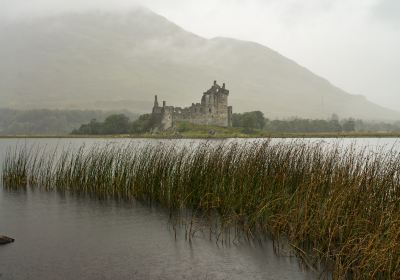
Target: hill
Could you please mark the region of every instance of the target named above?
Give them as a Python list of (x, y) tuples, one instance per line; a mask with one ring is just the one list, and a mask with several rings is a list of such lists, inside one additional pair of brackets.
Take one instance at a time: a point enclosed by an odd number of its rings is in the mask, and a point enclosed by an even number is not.
[(154, 93), (172, 105), (183, 106), (200, 101), (201, 95), (215, 79), (226, 83), (231, 92), (230, 100), (235, 112), (261, 110), (270, 118), (294, 116), (312, 118), (325, 118), (335, 113), (342, 117), (389, 120), (400, 119), (400, 113), (386, 109), (370, 102), (363, 97), (349, 94), (338, 88), (291, 60), (260, 44), (227, 38), (206, 39), (186, 31), (165, 18), (146, 9), (140, 8), (126, 13), (110, 12), (97, 12), (73, 13), (27, 20), (0, 23), (0, 95), (2, 107), (25, 109), (39, 108), (62, 109), (76, 109), (129, 110), (139, 113), (150, 112)]

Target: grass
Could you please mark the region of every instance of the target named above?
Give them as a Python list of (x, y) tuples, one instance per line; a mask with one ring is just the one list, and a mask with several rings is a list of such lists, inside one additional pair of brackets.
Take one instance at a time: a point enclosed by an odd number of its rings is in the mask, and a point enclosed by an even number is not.
[(349, 133), (345, 132), (339, 133), (322, 132), (318, 133), (298, 133), (264, 132), (247, 133), (239, 132), (233, 133), (229, 131), (221, 133), (217, 131), (214, 135), (207, 132), (200, 132), (192, 131), (194, 132), (179, 133), (169, 132), (153, 134), (149, 133), (139, 134), (124, 134), (102, 135), (0, 135), (0, 139), (81, 139), (85, 138), (104, 139), (125, 139), (174, 139), (178, 138), (185, 139), (215, 139), (246, 138), (257, 138), (261, 139), (280, 138), (335, 138), (339, 139), (344, 138), (400, 138), (400, 133), (382, 132), (355, 132)]
[(322, 263), (335, 279), (400, 279), (400, 154), (391, 150), (374, 153), (352, 147), (346, 148), (336, 147), (329, 149), (320, 144), (310, 144), (294, 141), (275, 144), (268, 140), (254, 142), (207, 143), (189, 148), (164, 144), (144, 146), (97, 146), (90, 148), (81, 147), (78, 151), (64, 151), (52, 152), (39, 148), (23, 148), (9, 151), (3, 163), (2, 179), (6, 187), (35, 187), (76, 193), (136, 200), (159, 204), (172, 211), (188, 209), (209, 219), (210, 224), (217, 223), (220, 228), (234, 228), (250, 238), (260, 236), (270, 236), (276, 240), (287, 241), (299, 257), (314, 267)]
[(299, 132), (295, 133), (283, 132), (273, 132), (257, 129), (249, 129), (234, 127), (227, 128), (218, 126), (204, 125), (199, 125), (182, 122), (183, 123), (178, 123), (176, 128), (170, 130), (153, 133), (129, 134), (99, 135), (18, 135), (0, 136), (0, 139), (5, 138), (143, 138), (166, 139), (182, 138), (193, 139), (216, 139), (239, 138), (396, 138), (400, 137), (400, 132), (334, 132)]

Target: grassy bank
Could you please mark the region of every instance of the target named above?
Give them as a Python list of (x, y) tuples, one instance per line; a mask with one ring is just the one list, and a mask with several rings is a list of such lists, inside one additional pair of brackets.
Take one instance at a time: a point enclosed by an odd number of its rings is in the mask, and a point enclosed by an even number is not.
[(177, 148), (171, 145), (145, 146), (110, 146), (59, 152), (57, 155), (40, 148), (9, 151), (3, 163), (3, 182), (6, 187), (40, 187), (50, 190), (59, 190), (108, 197), (114, 197), (160, 203), (166, 209), (190, 209), (203, 213), (205, 217), (214, 217), (222, 227), (233, 227), (248, 236), (268, 235), (277, 240), (287, 240), (298, 255), (314, 266), (322, 262), (333, 274), (334, 279), (400, 279), (400, 154), (393, 152), (370, 153), (349, 148), (344, 149), (336, 148), (327, 150), (319, 144), (306, 144), (298, 142), (274, 144), (266, 140), (254, 143), (204, 144), (191, 148)]
[(243, 133), (238, 129), (234, 130), (218, 131), (210, 133), (210, 128), (200, 131), (192, 131), (179, 133), (173, 132), (167, 132), (152, 134), (153, 133), (135, 134), (98, 135), (0, 135), (0, 139), (26, 139), (30, 138), (35, 139), (49, 138), (72, 139), (92, 138), (97, 139), (101, 138), (110, 139), (115, 138), (138, 139), (146, 138), (149, 139), (218, 139), (241, 138), (258, 138), (262, 139), (275, 138), (400, 138), (400, 133), (378, 132), (362, 132), (340, 133), (275, 133), (263, 131), (258, 131), (251, 133)]

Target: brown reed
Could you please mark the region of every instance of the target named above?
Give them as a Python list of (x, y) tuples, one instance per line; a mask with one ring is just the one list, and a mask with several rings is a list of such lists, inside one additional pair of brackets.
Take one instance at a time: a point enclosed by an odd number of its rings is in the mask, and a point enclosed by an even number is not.
[(164, 144), (137, 147), (133, 145), (81, 148), (75, 151), (50, 152), (45, 149), (16, 149), (7, 153), (3, 165), (3, 181), (5, 186), (13, 187), (28, 186), (108, 197), (139, 200), (159, 204), (171, 210), (188, 209), (207, 214), (212, 224), (217, 221), (221, 228), (234, 227), (249, 237), (262, 236), (271, 236), (276, 240), (286, 240), (297, 254), (311, 265), (317, 266), (322, 263), (328, 270), (333, 279), (400, 279), (400, 155), (393, 150), (372, 152), (352, 146), (347, 148), (338, 146), (327, 149), (324, 145), (292, 141), (274, 144), (269, 140), (265, 141), (217, 144), (208, 142), (191, 148)]

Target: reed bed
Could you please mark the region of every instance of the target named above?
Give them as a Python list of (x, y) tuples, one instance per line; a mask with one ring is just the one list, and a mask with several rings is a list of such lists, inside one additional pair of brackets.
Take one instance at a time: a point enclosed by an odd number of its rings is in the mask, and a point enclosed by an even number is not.
[(273, 143), (269, 140), (246, 143), (206, 143), (190, 148), (163, 144), (137, 147), (133, 145), (82, 148), (72, 151), (49, 151), (39, 148), (21, 148), (8, 152), (3, 163), (2, 174), (3, 182), (6, 187), (34, 187), (100, 196), (132, 199), (159, 204), (172, 211), (186, 209), (207, 214), (211, 223), (218, 221), (221, 227), (233, 227), (248, 236), (271, 236), (276, 240), (285, 240), (301, 258), (311, 265), (324, 264), (333, 279), (400, 279), (400, 154), (390, 150), (373, 153), (353, 147), (345, 148), (338, 146), (327, 149), (325, 145), (296, 142)]

